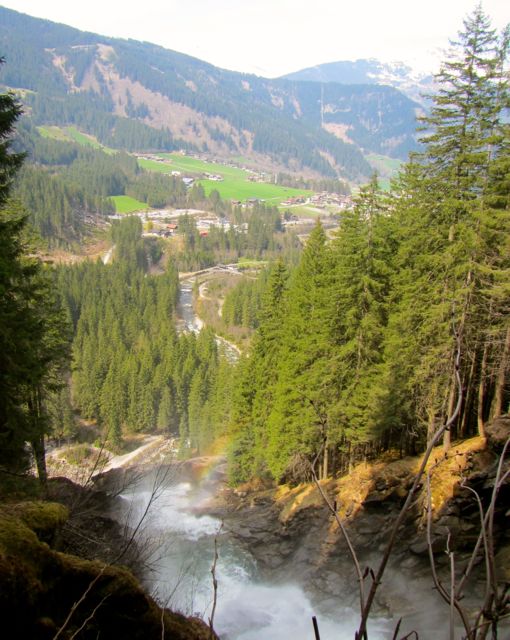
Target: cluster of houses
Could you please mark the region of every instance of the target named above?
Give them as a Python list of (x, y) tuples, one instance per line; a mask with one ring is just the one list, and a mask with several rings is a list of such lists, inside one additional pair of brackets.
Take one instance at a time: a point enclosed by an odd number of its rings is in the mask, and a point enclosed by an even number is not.
[(308, 204), (320, 208), (328, 206), (334, 206), (342, 210), (350, 208), (352, 205), (352, 200), (351, 196), (328, 192), (320, 192), (309, 197), (303, 196), (298, 196), (290, 197), (285, 201), (281, 203), (284, 206), (293, 206), (303, 204)]
[[(180, 210), (170, 214), (167, 210), (163, 219), (163, 224), (159, 224), (157, 228), (153, 228), (149, 231), (144, 232), (144, 237), (161, 237), (168, 238), (173, 236), (178, 231), (178, 221), (172, 222), (168, 222), (168, 218), (175, 218), (177, 213), (180, 215), (187, 213), (195, 216), (207, 213), (203, 211), (193, 210)], [(207, 216), (196, 219), (196, 227), (201, 237), (207, 236), (211, 228), (217, 227), (224, 229), (230, 226), (229, 221), (212, 214), (207, 214)], [(146, 220), (157, 220), (161, 221), (161, 218), (153, 218), (152, 212), (149, 214), (134, 214), (144, 218)]]
[(286, 200), (281, 203), (282, 205), (287, 206), (291, 206), (300, 204), (304, 204), (308, 201), (306, 196), (293, 196), (295, 197), (290, 197)]
[(248, 181), (258, 183), (266, 183), (270, 181), (271, 176), (268, 174), (261, 172), (263, 173), (257, 173), (250, 170), (244, 169), (248, 171), (249, 171), (250, 174), (247, 179)]
[(311, 196), (308, 201), (311, 205), (318, 207), (324, 207), (330, 205), (338, 207), (340, 209), (349, 209), (352, 205), (352, 200), (351, 196), (327, 192), (320, 192)]

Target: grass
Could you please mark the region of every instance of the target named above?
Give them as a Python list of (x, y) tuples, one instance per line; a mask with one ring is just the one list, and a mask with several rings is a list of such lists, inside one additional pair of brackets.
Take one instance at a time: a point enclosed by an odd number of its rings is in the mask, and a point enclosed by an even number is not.
[(379, 182), (382, 190), (389, 191), (391, 178), (395, 177), (403, 163), (401, 160), (375, 153), (366, 155), (369, 164), (379, 173)]
[(55, 126), (40, 126), (36, 128), (42, 137), (62, 141), (70, 141), (70, 137), (67, 134), (65, 130), (59, 127)]
[(159, 162), (143, 158), (139, 158), (138, 161), (139, 166), (144, 169), (149, 171), (153, 171), (160, 172), (166, 174), (170, 174), (172, 170), (176, 170), (167, 163), (159, 163)]
[(179, 154), (167, 154), (163, 153), (159, 155), (166, 160), (171, 166), (171, 170), (176, 170), (191, 173), (208, 173), (217, 174), (226, 177), (234, 177), (246, 179), (248, 174), (245, 170), (216, 163), (204, 161)]
[(140, 211), (145, 211), (149, 208), (147, 204), (129, 196), (123, 195), (117, 196), (111, 196), (110, 198), (114, 203), (116, 212), (120, 214), (127, 214)]
[(218, 182), (207, 180), (201, 180), (199, 184), (202, 184), (207, 195), (213, 190), (217, 190), (223, 200), (228, 200), (232, 199), (242, 201), (251, 198), (257, 198), (264, 201), (268, 204), (277, 206), (290, 197), (305, 195), (311, 195), (311, 191), (295, 189), (266, 183), (254, 183), (250, 182), (245, 179), (227, 178), (222, 182)]
[(96, 149), (103, 149), (103, 146), (93, 136), (83, 133), (79, 131), (74, 127), (67, 127), (66, 131), (71, 139), (83, 146), (89, 146)]
[(83, 146), (87, 146), (104, 151), (105, 153), (112, 154), (116, 153), (115, 150), (102, 145), (94, 136), (80, 132), (77, 128), (71, 126), (63, 128), (56, 126), (39, 126), (38, 129), (39, 133), (44, 137), (62, 141), (73, 141)]
[(288, 206), (282, 205), (280, 208), (282, 212), (289, 210), (291, 214), (296, 216), (299, 218), (311, 218), (322, 217), (322, 218), (330, 216), (330, 211), (326, 209), (319, 209), (314, 207), (310, 207), (305, 205), (293, 206)]
[(245, 257), (240, 257), (238, 261), (238, 267), (240, 270), (245, 269), (262, 269), (268, 264), (268, 260), (258, 260)]
[(271, 205), (279, 205), (288, 198), (303, 195), (309, 195), (313, 192), (308, 190), (285, 187), (268, 183), (257, 183), (248, 181), (249, 172), (238, 168), (205, 161), (178, 154), (159, 154), (166, 161), (163, 163), (142, 158), (138, 160), (140, 166), (144, 169), (168, 174), (174, 171), (190, 174), (200, 175), (204, 173), (211, 173), (223, 176), (222, 182), (205, 179), (198, 180), (204, 189), (207, 196), (214, 190), (218, 191), (223, 200), (246, 200), (250, 198), (257, 198)]

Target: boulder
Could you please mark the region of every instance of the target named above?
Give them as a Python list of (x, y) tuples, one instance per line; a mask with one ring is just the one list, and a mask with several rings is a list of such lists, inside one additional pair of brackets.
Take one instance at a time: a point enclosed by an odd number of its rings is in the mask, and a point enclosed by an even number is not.
[(510, 437), (510, 414), (505, 414), (494, 419), (485, 425), (484, 429), (488, 447), (497, 453), (501, 453), (505, 444)]

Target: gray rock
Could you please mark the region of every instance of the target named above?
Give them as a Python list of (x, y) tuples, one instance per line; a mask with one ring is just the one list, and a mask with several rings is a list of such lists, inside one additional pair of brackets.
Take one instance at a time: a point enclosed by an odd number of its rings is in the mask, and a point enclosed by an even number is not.
[(484, 427), (488, 447), (499, 454), (502, 450), (506, 442), (510, 437), (510, 414), (506, 414), (496, 418), (491, 422), (486, 424)]

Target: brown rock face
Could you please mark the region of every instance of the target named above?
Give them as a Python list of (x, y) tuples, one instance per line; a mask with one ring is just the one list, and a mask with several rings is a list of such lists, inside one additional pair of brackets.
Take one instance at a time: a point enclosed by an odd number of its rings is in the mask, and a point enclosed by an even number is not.
[(495, 418), (492, 422), (485, 424), (485, 433), (488, 447), (498, 453), (502, 451), (506, 442), (510, 437), (510, 417), (509, 413)]

